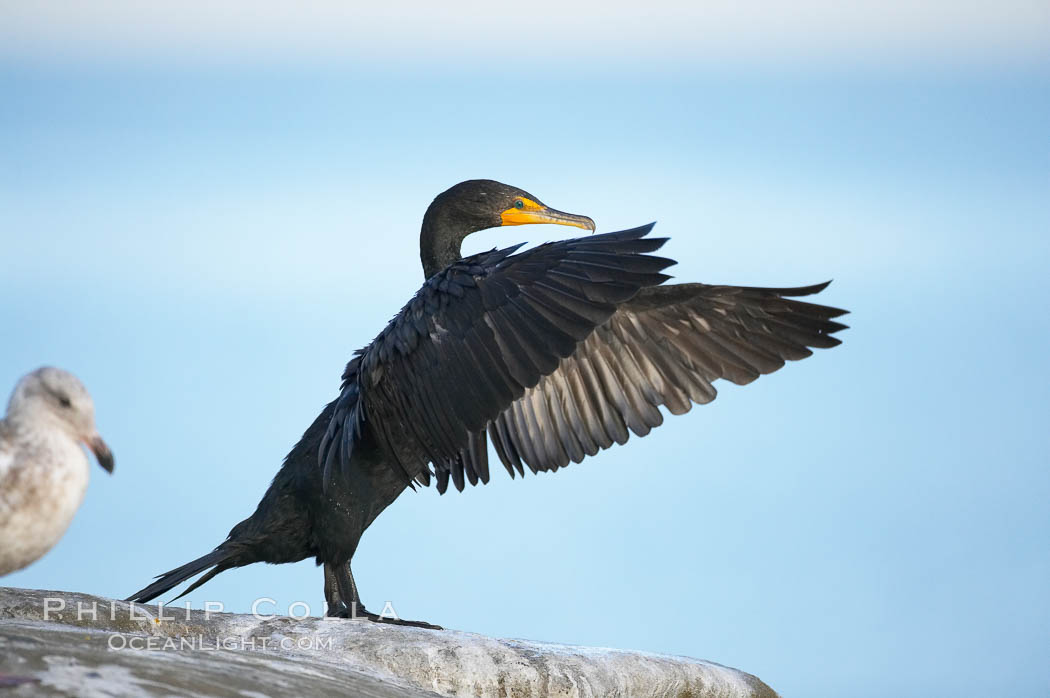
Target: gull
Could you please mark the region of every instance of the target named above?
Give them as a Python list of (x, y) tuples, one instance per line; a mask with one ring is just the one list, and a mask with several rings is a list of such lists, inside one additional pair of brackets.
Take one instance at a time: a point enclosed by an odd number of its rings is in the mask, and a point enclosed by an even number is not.
[(43, 367), (23, 377), (16, 386), (8, 403), (6, 415), (0, 422), (0, 576), (25, 568), (47, 553), (64, 534), (81, 503), (89, 480), (89, 462), (81, 444), (88, 446), (94, 453), (101, 467), (111, 474), (114, 466), (113, 454), (96, 430), (93, 401), (83, 384), (72, 373), (53, 367)]

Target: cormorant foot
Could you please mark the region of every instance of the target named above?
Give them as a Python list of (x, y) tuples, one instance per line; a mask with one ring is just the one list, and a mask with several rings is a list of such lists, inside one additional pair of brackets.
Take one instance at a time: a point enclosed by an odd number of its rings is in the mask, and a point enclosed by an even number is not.
[(355, 607), (342, 604), (335, 604), (329, 603), (326, 615), (330, 617), (335, 617), (356, 620), (367, 620), (373, 622), (436, 630), (444, 630), (441, 626), (419, 621), (406, 620), (375, 614), (359, 605)]

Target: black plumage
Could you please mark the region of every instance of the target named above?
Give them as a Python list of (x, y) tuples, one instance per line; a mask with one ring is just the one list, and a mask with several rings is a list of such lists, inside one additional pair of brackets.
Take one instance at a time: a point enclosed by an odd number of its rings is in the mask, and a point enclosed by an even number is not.
[(840, 341), (831, 335), (846, 327), (835, 321), (844, 311), (795, 299), (822, 291), (828, 284), (796, 288), (761, 288), (688, 284), (664, 285), (672, 261), (654, 254), (667, 240), (648, 236), (653, 226), (544, 244), (521, 252), (518, 246), (460, 258), (460, 246), (466, 235), (485, 228), (523, 223), (554, 223), (594, 229), (591, 219), (551, 210), (526, 192), (492, 181), (478, 180), (459, 184), (436, 198), (424, 217), (420, 244), (426, 283), (368, 346), (358, 352), (344, 370), (340, 395), (323, 410), (287, 458), (253, 515), (233, 528), (226, 541), (209, 554), (165, 574), (130, 599), (145, 602), (208, 569), (186, 592), (226, 569), (261, 561), (280, 564), (312, 557), (325, 566), (325, 589), (329, 615), (355, 614), (378, 619), (364, 610), (349, 565), (364, 529), (406, 488), (435, 481), (438, 491), (489, 482), (488, 440), (510, 475), (556, 470), (628, 439), (630, 432), (642, 437), (663, 421), (661, 406), (674, 415), (715, 399), (714, 381), (723, 378), (741, 385)]

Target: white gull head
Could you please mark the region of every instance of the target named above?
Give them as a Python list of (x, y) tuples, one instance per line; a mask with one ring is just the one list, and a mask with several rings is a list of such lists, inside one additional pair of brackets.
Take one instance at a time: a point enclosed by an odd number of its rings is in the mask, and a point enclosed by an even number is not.
[(68, 371), (52, 367), (43, 367), (23, 377), (16, 386), (8, 403), (6, 421), (17, 431), (46, 428), (62, 432), (75, 441), (83, 443), (94, 452), (100, 465), (109, 472), (113, 472), (114, 462), (111, 452), (99, 434), (95, 424), (95, 413), (93, 400), (81, 381)]

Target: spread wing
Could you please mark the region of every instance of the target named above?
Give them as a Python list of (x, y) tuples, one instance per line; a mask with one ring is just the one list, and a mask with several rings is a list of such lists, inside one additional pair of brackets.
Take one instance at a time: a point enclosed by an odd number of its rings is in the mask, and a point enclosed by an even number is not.
[[(554, 470), (627, 440), (630, 432), (643, 436), (662, 423), (661, 405), (674, 415), (689, 411), (693, 403), (704, 404), (716, 398), (715, 380), (724, 378), (741, 386), (782, 367), (786, 361), (810, 357), (812, 348), (829, 348), (841, 343), (832, 334), (847, 327), (833, 320), (847, 311), (793, 299), (823, 291), (826, 283), (808, 287), (779, 289), (687, 284), (646, 288), (628, 300), (569, 355), (487, 425), (487, 433), (508, 472), (524, 474), (523, 464), (534, 472)], [(488, 480), (486, 432), (474, 431), (464, 450), (435, 469), (438, 489), (445, 492), (450, 476), (458, 489), (464, 488), (464, 477), (473, 484)]]
[(660, 272), (674, 261), (651, 255), (666, 239), (646, 237), (653, 225), (631, 230), (550, 243), (514, 255), (516, 248), (485, 253), (461, 260), (427, 281), (423, 287), (365, 350), (348, 365), (341, 394), (319, 451), (327, 485), (345, 468), (365, 428), (408, 479), (426, 479), (428, 462), (441, 469), (466, 449), (477, 449), (487, 425), (559, 367), (596, 328), (608, 322), (620, 306), (643, 289), (656, 286), (669, 278)]

